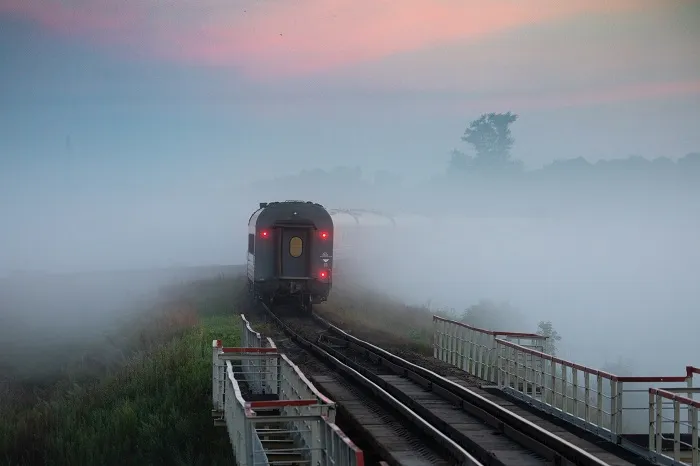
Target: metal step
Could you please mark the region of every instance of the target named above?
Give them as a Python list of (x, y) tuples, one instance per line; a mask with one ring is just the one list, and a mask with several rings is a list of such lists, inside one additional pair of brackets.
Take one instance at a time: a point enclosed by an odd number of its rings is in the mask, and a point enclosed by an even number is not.
[(305, 457), (304, 453), (292, 437), (292, 435), (285, 423), (281, 422), (273, 422), (271, 426), (260, 426), (255, 429), (261, 441), (262, 446), (270, 464), (276, 465), (303, 465), (310, 464), (310, 458)]
[(261, 441), (263, 448), (272, 450), (285, 449), (290, 450), (295, 448), (295, 444), (293, 440), (286, 438), (281, 438), (279, 439), (261, 439)]
[[(255, 429), (261, 442), (263, 450), (266, 455), (271, 466), (303, 466), (310, 465), (310, 458), (306, 457), (305, 453), (295, 441), (286, 422), (280, 417), (280, 421), (271, 420), (256, 424)], [(262, 394), (253, 394), (242, 373), (237, 373), (236, 378), (242, 391), (243, 398), (247, 401), (256, 401), (277, 399), (276, 395)], [(257, 415), (275, 417), (281, 414), (279, 409), (255, 409)], [(212, 416), (216, 417), (224, 414), (213, 411)], [(223, 419), (215, 419), (215, 424)]]
[(268, 430), (262, 429), (256, 429), (257, 432), (260, 439), (263, 444), (267, 440), (291, 440), (289, 434), (286, 429), (272, 429)]

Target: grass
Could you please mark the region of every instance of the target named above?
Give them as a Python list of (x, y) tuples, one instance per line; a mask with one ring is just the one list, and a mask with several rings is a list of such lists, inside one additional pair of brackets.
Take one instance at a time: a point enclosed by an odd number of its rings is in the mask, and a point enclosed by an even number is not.
[[(32, 369), (30, 373), (13, 372), (14, 384), (3, 387), (0, 379), (0, 465), (90, 465), (97, 464), (178, 465), (231, 464), (233, 455), (225, 430), (214, 427), (210, 413), (211, 399), (211, 340), (221, 338), (228, 347), (239, 343), (240, 321), (234, 310), (245, 308), (245, 279), (222, 278), (195, 282), (167, 290), (167, 304), (141, 314), (108, 335), (94, 337), (81, 348), (64, 349), (71, 354), (58, 354), (46, 349), (15, 367)], [(329, 302), (316, 307), (316, 311), (341, 327), (360, 332), (378, 344), (384, 341), (426, 354), (432, 351), (432, 313), (427, 306), (407, 306), (385, 294), (343, 285), (341, 280), (334, 288)], [(57, 359), (61, 361), (60, 370), (51, 369)], [(264, 332), (266, 328), (256, 325), (256, 330)]]
[(431, 311), (427, 306), (413, 306), (404, 304), (387, 294), (365, 288), (360, 289), (356, 286), (352, 286), (341, 279), (337, 279), (327, 303), (314, 307), (317, 313), (342, 328), (355, 330), (362, 329), (363, 333), (370, 332), (375, 342), (380, 344), (382, 340), (395, 343), (402, 342), (407, 349), (424, 354), (432, 354), (433, 325), (432, 320), (433, 314), (455, 319), (454, 315), (439, 311)]
[[(220, 338), (229, 346), (237, 345), (239, 337), (239, 318), (231, 311), (236, 282), (224, 279), (191, 284), (179, 290), (178, 302), (188, 303), (178, 311), (164, 312), (151, 320), (148, 328), (133, 329), (127, 341), (140, 347), (106, 369), (102, 367), (93, 378), (74, 366), (38, 391), (25, 384), (23, 397), (14, 397), (15, 403), (0, 408), (3, 421), (0, 425), (0, 464), (93, 465), (129, 464), (148, 465), (171, 464), (204, 465), (231, 464), (233, 459), (231, 447), (224, 428), (214, 428), (210, 413), (211, 399), (211, 340)], [(99, 353), (99, 346), (92, 350)]]

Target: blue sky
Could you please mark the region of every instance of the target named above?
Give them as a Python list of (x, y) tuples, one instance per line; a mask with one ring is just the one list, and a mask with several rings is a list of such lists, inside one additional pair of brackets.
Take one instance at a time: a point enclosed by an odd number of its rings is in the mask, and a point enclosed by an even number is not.
[[(481, 112), (513, 110), (522, 116), (513, 129), (517, 142), (513, 153), (533, 168), (556, 159), (582, 156), (592, 159), (637, 155), (678, 157), (700, 148), (700, 62), (696, 56), (700, 37), (700, 9), (698, 2), (661, 0), (492, 2), (428, 0), (301, 0), (296, 3), (210, 0), (194, 3), (90, 0), (0, 0), (0, 215), (8, 221), (0, 248), (0, 261), (18, 268), (32, 255), (32, 268), (41, 264), (31, 251), (42, 243), (60, 269), (70, 262), (68, 253), (60, 255), (49, 231), (59, 225), (71, 249), (89, 240), (91, 231), (112, 231), (136, 223), (151, 241), (179, 222), (162, 222), (163, 212), (193, 212), (191, 222), (204, 223), (212, 211), (197, 207), (232, 194), (231, 188), (253, 179), (286, 174), (305, 168), (359, 165), (369, 171), (390, 168), (413, 180), (442, 171), (466, 124)], [(164, 250), (144, 262), (178, 260), (173, 248)], [(83, 237), (64, 227), (66, 219), (81, 220)], [(75, 264), (114, 263), (98, 254)], [(222, 223), (196, 233), (215, 238)]]

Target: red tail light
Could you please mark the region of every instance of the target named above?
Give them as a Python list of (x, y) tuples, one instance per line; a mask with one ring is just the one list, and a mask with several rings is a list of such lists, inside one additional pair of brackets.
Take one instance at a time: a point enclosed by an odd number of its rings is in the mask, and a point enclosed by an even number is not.
[(260, 236), (263, 238), (268, 238), (270, 235), (269, 231), (265, 230), (263, 230), (260, 232)]
[(319, 234), (320, 238), (324, 240), (329, 238), (330, 236), (330, 234), (326, 231), (321, 231)]
[(325, 270), (323, 270), (319, 272), (319, 278), (322, 279), (327, 279), (329, 276), (329, 272)]

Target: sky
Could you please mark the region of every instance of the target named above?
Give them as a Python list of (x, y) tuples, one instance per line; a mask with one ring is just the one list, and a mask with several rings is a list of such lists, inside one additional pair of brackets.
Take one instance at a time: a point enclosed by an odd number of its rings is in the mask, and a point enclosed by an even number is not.
[[(168, 236), (178, 222), (162, 222), (188, 209), (197, 213), (187, 218), (194, 238), (214, 238), (222, 224), (210, 225), (207, 219), (225, 212), (197, 208), (231, 195), (231, 189), (253, 180), (292, 173), (304, 169), (357, 164), (368, 172), (388, 168), (413, 181), (444, 171), (452, 148), (465, 148), (459, 139), (469, 121), (485, 111), (514, 111), (521, 116), (512, 129), (517, 142), (512, 152), (532, 169), (557, 159), (582, 156), (592, 160), (638, 155), (679, 157), (700, 148), (700, 61), (697, 56), (700, 33), (700, 3), (693, 0), (548, 0), (480, 2), (468, 0), (261, 0), (174, 2), (147, 0), (0, 0), (0, 214), (8, 225), (2, 234), (5, 263), (17, 268), (28, 253), (55, 257), (57, 247), (42, 240), (69, 216), (81, 219), (62, 229), (84, 248), (101, 246), (95, 231), (121, 231), (134, 245)], [(192, 246), (187, 253), (194, 258), (200, 246)]]
[[(466, 149), (460, 138), (469, 122), (485, 112), (516, 112), (513, 154), (532, 170), (558, 159), (584, 157), (592, 161), (631, 156), (678, 158), (700, 150), (700, 1), (694, 0), (355, 0), (0, 0), (0, 277), (17, 270), (60, 272), (239, 263), (244, 260), (246, 219), (260, 200), (244, 193), (247, 183), (316, 168), (330, 169), (339, 165), (359, 166), (368, 174), (385, 168), (415, 182), (445, 171), (452, 148)], [(460, 253), (446, 260), (456, 271), (429, 290), (458, 308), (482, 298), (509, 300), (538, 319), (552, 319), (566, 338), (566, 355), (579, 354), (588, 343), (575, 335), (599, 335), (598, 356), (637, 353), (638, 341), (658, 341), (667, 353), (654, 355), (659, 366), (670, 353), (692, 351), (697, 325), (689, 325), (658, 340), (658, 309), (687, 322), (698, 313), (697, 218), (687, 214), (689, 227), (664, 221), (654, 211), (643, 223), (610, 226), (610, 222), (539, 223), (523, 232), (510, 225), (502, 231), (470, 220), (457, 234), (449, 228), (435, 241)], [(390, 265), (416, 281), (413, 289), (422, 293), (420, 274), (434, 271), (435, 251), (425, 247), (425, 264), (396, 261)], [(621, 350), (614, 333), (633, 320), (630, 336)], [(657, 348), (647, 345), (643, 357)]]

